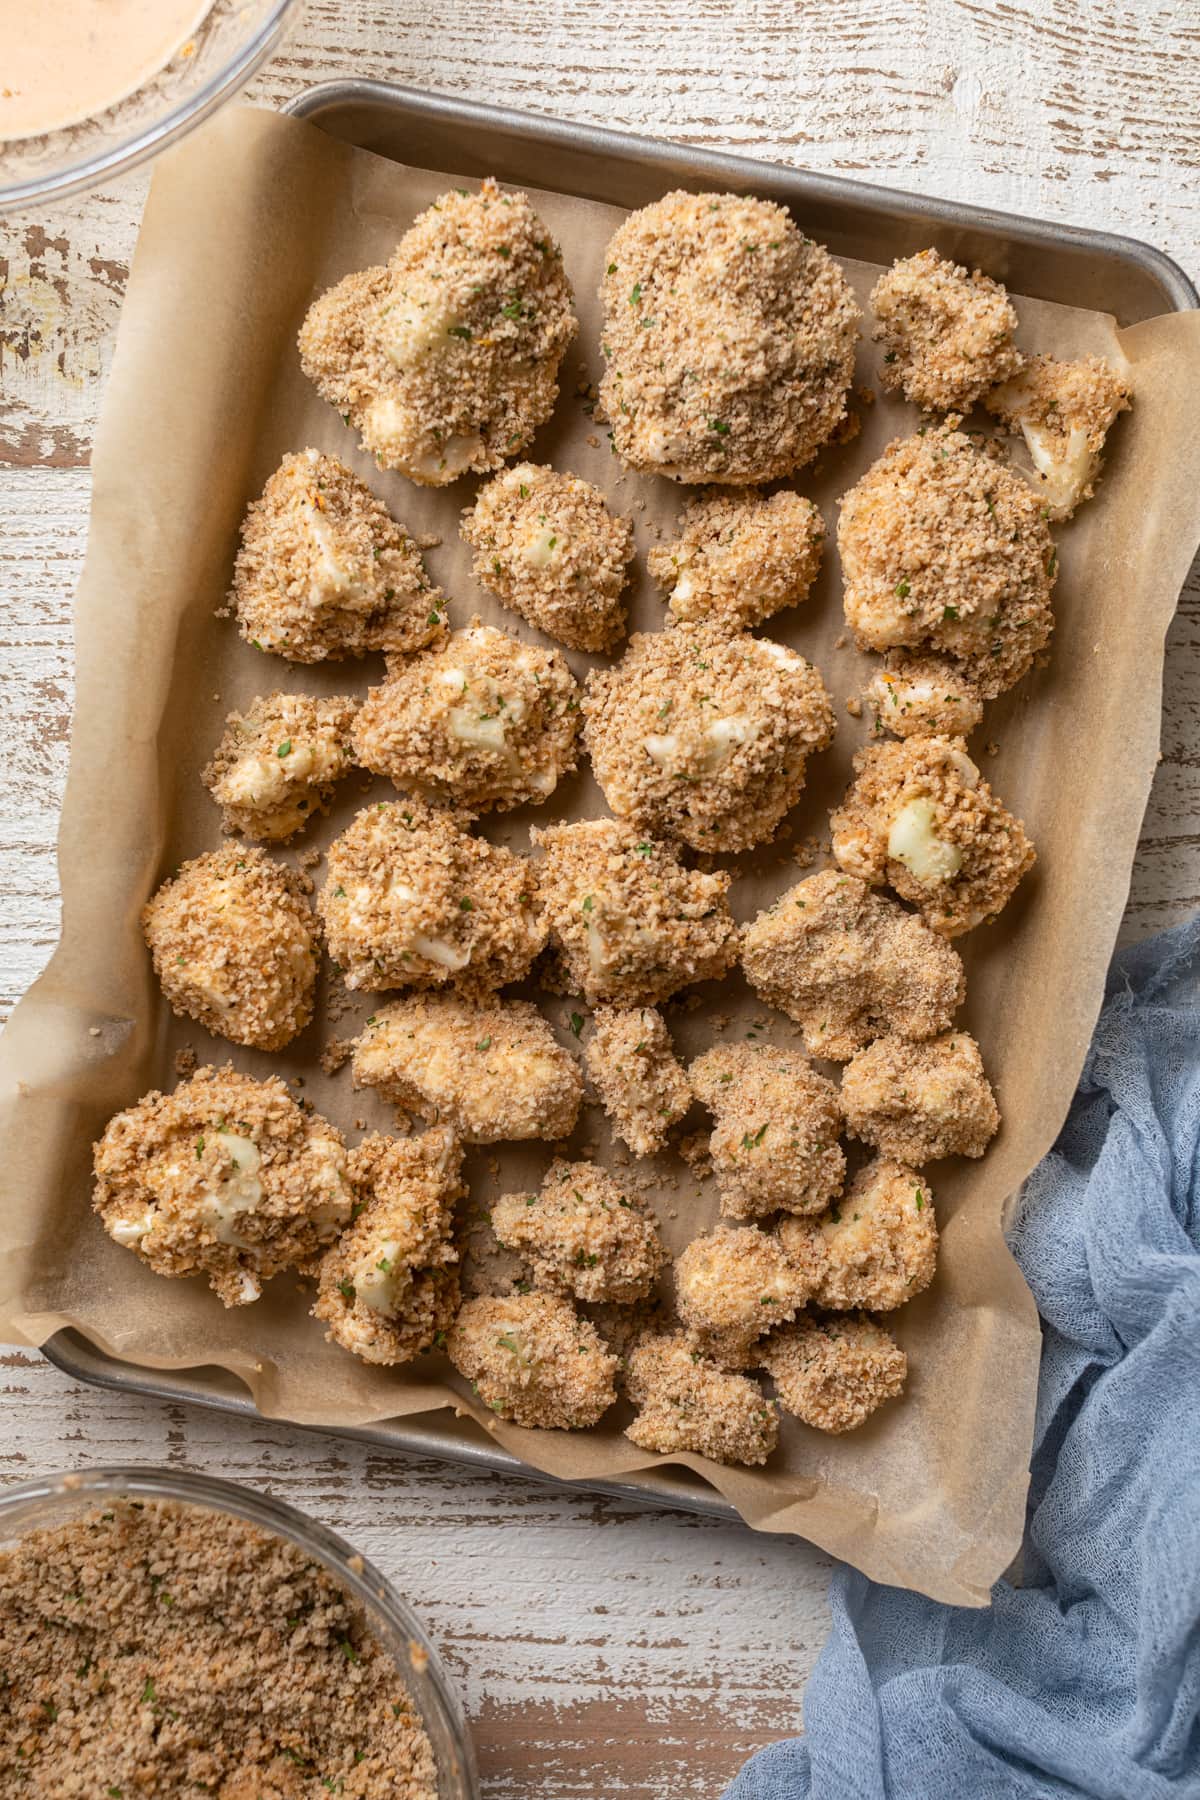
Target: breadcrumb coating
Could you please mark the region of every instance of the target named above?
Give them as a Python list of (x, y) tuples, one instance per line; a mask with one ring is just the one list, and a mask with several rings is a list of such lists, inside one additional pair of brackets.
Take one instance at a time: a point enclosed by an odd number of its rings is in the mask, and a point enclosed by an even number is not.
[(438, 646), (392, 669), (385, 684), (369, 691), (353, 730), (354, 753), (359, 764), (426, 798), (477, 812), (492, 808), (505, 809), (550, 798), (560, 778), (575, 767), (581, 714), (578, 688), (564, 659), (555, 651), (526, 644), (476, 620)]
[(231, 712), (211, 762), (202, 771), (201, 780), (221, 809), (225, 828), (260, 842), (283, 843), (328, 810), (336, 783), (351, 767), (350, 736), (358, 702), (345, 697), (326, 698), (278, 692), (256, 698), (245, 713)]
[(1053, 521), (1068, 519), (1083, 501), (1092, 497), (1102, 468), (1105, 439), (1117, 417), (1131, 406), (1131, 389), (1127, 379), (1097, 355), (1066, 363), (1044, 355), (1030, 358), (1015, 376), (988, 396), (984, 405), (1014, 433), (1022, 435), (1032, 463), (1034, 492)]
[(1020, 679), (1049, 641), (1053, 625), (1050, 598), (1057, 570), (1057, 555), (1038, 499), (1020, 477), (1000, 460), (998, 447), (977, 448), (966, 434), (946, 427), (895, 440), (842, 499), (838, 535), (845, 585), (845, 616), (861, 649), (929, 649), (950, 660), (984, 700), (996, 697)]
[(841, 1113), (837, 1087), (813, 1068), (803, 1054), (769, 1045), (716, 1045), (692, 1063), (689, 1073), (694, 1094), (714, 1114), (715, 1126), (709, 1144), (724, 1217), (750, 1220), (781, 1210), (800, 1214), (822, 1212), (842, 1190), (846, 1161), (840, 1145)]
[(975, 1039), (958, 1031), (918, 1045), (893, 1036), (878, 1039), (853, 1058), (844, 1071), (841, 1098), (848, 1133), (872, 1145), (880, 1156), (913, 1167), (951, 1155), (981, 1158), (1000, 1125), (1000, 1115)]
[(244, 518), (231, 596), (242, 637), (255, 647), (305, 664), (382, 652), (395, 655), (411, 652), (437, 639), (445, 631), (445, 600), (427, 575), (416, 542), (356, 475), (336, 458), (311, 449), (286, 456)]
[(977, 690), (954, 663), (944, 658), (893, 652), (874, 674), (863, 696), (878, 730), (885, 730), (897, 737), (944, 735), (967, 737), (983, 717), (983, 705)]
[(168, 1095), (155, 1090), (111, 1120), (94, 1149), (94, 1208), (112, 1239), (133, 1251), (158, 1274), (175, 1278), (202, 1273), (227, 1307), (258, 1299), (263, 1283), (288, 1266), (306, 1269), (350, 1218), (353, 1197), (341, 1134), (317, 1114), (305, 1116), (276, 1077), (259, 1082), (230, 1068), (204, 1067)]
[(826, 537), (824, 520), (814, 502), (785, 490), (767, 497), (753, 490), (723, 493), (719, 490), (688, 500), (682, 512), (678, 539), (651, 549), (646, 560), (651, 576), (668, 594), (668, 606), (676, 619), (686, 621), (711, 620), (732, 629), (747, 629), (806, 599), (820, 567)]
[(947, 1029), (965, 996), (965, 979), (959, 954), (920, 919), (843, 871), (831, 868), (796, 884), (742, 931), (741, 966), (756, 994), (800, 1024), (809, 1054), (843, 1062), (876, 1036), (891, 1032), (915, 1039), (929, 1038)]
[(361, 438), (362, 446), (377, 462), (423, 485), (445, 486), (467, 471), (489, 472), (522, 448), (554, 409), (559, 364), (578, 327), (560, 249), (521, 191), (505, 193), (489, 177), (476, 193), (457, 189), (439, 196), (402, 237), (388, 263), (349, 275), (313, 303), (298, 336), (303, 371)]
[(805, 1317), (768, 1338), (761, 1352), (762, 1363), (775, 1382), (779, 1406), (812, 1427), (835, 1435), (860, 1427), (881, 1404), (901, 1394), (907, 1374), (907, 1357), (883, 1328), (863, 1314), (826, 1317)]
[(938, 1236), (932, 1195), (928, 1186), (914, 1170), (895, 1161), (877, 1160), (861, 1168), (836, 1206), (821, 1218), (784, 1218), (777, 1227), (779, 1240), (790, 1255), (821, 1271), (812, 1298), (817, 1306), (832, 1310), (890, 1311), (915, 1297), (931, 1283), (936, 1269)]
[(677, 1258), (674, 1271), (679, 1316), (694, 1347), (724, 1367), (743, 1368), (752, 1361), (752, 1347), (764, 1333), (794, 1317), (812, 1295), (822, 1261), (809, 1243), (801, 1241), (794, 1257), (778, 1239), (753, 1226), (735, 1227), (719, 1223), (711, 1232), (693, 1240)]
[(447, 1128), (434, 1128), (419, 1137), (400, 1140), (373, 1133), (349, 1154), (348, 1166), (355, 1197), (354, 1221), (322, 1259), (313, 1315), (329, 1325), (326, 1337), (369, 1363), (390, 1365), (408, 1362), (445, 1336), (456, 1314), (461, 1300), (452, 1232), (454, 1206), (468, 1191), (461, 1177), (462, 1153), (458, 1138)]
[(568, 1294), (582, 1301), (630, 1304), (649, 1295), (669, 1257), (659, 1234), (657, 1221), (638, 1199), (624, 1192), (615, 1177), (591, 1163), (557, 1160), (553, 1162), (538, 1193), (505, 1194), (491, 1209), (491, 1222), (499, 1243), (522, 1254), (539, 1289)]
[(554, 1295), (531, 1293), (466, 1301), (448, 1337), (447, 1355), (481, 1400), (497, 1415), (522, 1426), (549, 1429), (584, 1429), (595, 1424), (616, 1399), (615, 1378), (619, 1360), (608, 1351), (592, 1323), (582, 1318), (567, 1299)]
[(778, 1412), (753, 1378), (726, 1371), (694, 1349), (683, 1333), (648, 1336), (636, 1345), (628, 1359), (627, 1388), (639, 1414), (624, 1434), (640, 1448), (665, 1454), (689, 1450), (722, 1464), (761, 1465), (772, 1454), (778, 1442)]
[(686, 1072), (675, 1056), (668, 1029), (660, 1013), (652, 1007), (626, 1008), (607, 1006), (596, 1009), (585, 1051), (586, 1069), (616, 1134), (638, 1156), (648, 1156), (664, 1148), (670, 1127), (686, 1114), (693, 1100)]
[(830, 818), (832, 851), (841, 868), (871, 884), (886, 883), (919, 908), (930, 929), (951, 938), (997, 916), (1037, 857), (1021, 822), (996, 799), (959, 737), (913, 737), (900, 741), (868, 745), (855, 756), (855, 780)]
[(451, 994), (414, 996), (386, 1006), (368, 1019), (352, 1056), (355, 1087), (376, 1087), (396, 1106), (452, 1128), (468, 1143), (563, 1138), (573, 1129), (584, 1089), (574, 1058), (557, 1043), (547, 1021), (532, 1002), (496, 999), (479, 1003)]
[(632, 469), (693, 483), (747, 484), (784, 478), (811, 460), (844, 419), (861, 314), (842, 270), (824, 248), (802, 235), (782, 206), (732, 194), (675, 192), (629, 215), (609, 242), (602, 287), (605, 370), (600, 387), (600, 402), (611, 423), (614, 449)]
[(626, 611), (622, 599), (635, 549), (632, 520), (610, 512), (601, 491), (579, 477), (544, 466), (523, 463), (506, 470), (482, 487), (473, 506), (464, 511), (460, 529), (463, 540), (475, 550), (473, 573), (483, 586), (529, 623), (569, 647), (594, 653), (611, 649), (626, 632)]
[(142, 927), (164, 995), (175, 1014), (195, 1018), (211, 1031), (236, 1043), (270, 1051), (284, 1047), (310, 1022), (319, 951), (315, 920), (300, 877), (259, 849), (230, 845), (183, 863), (174, 878), (163, 883), (141, 912)]
[(725, 872), (709, 874), (682, 867), (674, 847), (645, 838), (629, 826), (605, 818), (532, 830), (531, 839), (544, 853), (536, 874), (542, 915), (557, 955), (558, 969), (550, 975), (562, 991), (579, 992), (590, 1003), (656, 1004), (688, 984), (720, 977), (736, 957), (736, 928), (726, 901), (730, 878)]
[(316, 899), (330, 953), (350, 989), (379, 990), (454, 984), (465, 991), (486, 992), (523, 977), (546, 940), (536, 909), (533, 872), (527, 860), (464, 831), (449, 815), (415, 801), (379, 803), (364, 809), (330, 846), (326, 858), (327, 878)]
[(1019, 321), (1003, 286), (977, 270), (973, 272), (942, 257), (932, 248), (894, 263), (874, 286), (869, 301), (878, 322), (872, 336), (886, 350), (879, 378), (887, 391), (902, 392), (909, 401), (928, 411), (966, 413), (989, 387), (1006, 380), (1019, 368), (1022, 360), (1011, 339)]
[(781, 645), (706, 623), (633, 636), (622, 662), (610, 669), (592, 669), (586, 683), (584, 735), (596, 778), (613, 812), (646, 830), (679, 839), (699, 850), (735, 852), (768, 839), (803, 790), (808, 755), (829, 745), (835, 732), (834, 707), (817, 670), (797, 653)]

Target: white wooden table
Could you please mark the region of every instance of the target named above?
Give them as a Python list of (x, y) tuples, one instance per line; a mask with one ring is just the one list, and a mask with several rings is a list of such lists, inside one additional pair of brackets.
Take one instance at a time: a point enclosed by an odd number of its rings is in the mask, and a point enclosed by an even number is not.
[[(333, 75), (367, 75), (609, 124), (1148, 238), (1200, 277), (1200, 27), (1193, 8), (1090, 0), (682, 0), (561, 0), (535, 7), (506, 0), (313, 0), (286, 53), (257, 80), (252, 97), (274, 105)], [(262, 1485), (335, 1524), (396, 1577), (424, 1615), (466, 1692), (491, 1800), (713, 1800), (746, 1753), (799, 1726), (799, 1694), (825, 1634), (825, 1558), (797, 1543), (428, 1463), (410, 1463), (311, 1434), (86, 1390), (19, 1349), (4, 1357), (0, 1480), (97, 1461), (146, 1460), (198, 1467)], [(89, 449), (147, 178), (137, 175), (112, 190), (0, 226), (0, 1018), (42, 966), (58, 930), (53, 845), (71, 702), (70, 601), (86, 538)], [(1125, 929), (1141, 936), (1200, 904), (1200, 585), (1194, 572), (1170, 638), (1161, 765), (1147, 816)]]

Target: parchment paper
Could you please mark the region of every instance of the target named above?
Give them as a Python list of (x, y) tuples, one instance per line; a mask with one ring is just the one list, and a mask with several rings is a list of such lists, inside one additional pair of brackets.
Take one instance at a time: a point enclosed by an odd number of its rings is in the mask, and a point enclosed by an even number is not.
[[(67, 1324), (116, 1357), (160, 1368), (218, 1366), (241, 1378), (264, 1415), (345, 1427), (457, 1405), (529, 1464), (559, 1477), (613, 1479), (655, 1463), (624, 1439), (625, 1405), (589, 1434), (533, 1433), (500, 1423), (477, 1405), (437, 1355), (400, 1371), (369, 1369), (326, 1341), (297, 1282), (277, 1279), (258, 1305), (226, 1312), (201, 1282), (161, 1280), (107, 1238), (90, 1210), (90, 1146), (109, 1116), (153, 1086), (173, 1086), (175, 1051), (304, 1080), (304, 1094), (357, 1141), (356, 1119), (386, 1129), (391, 1110), (318, 1065), (324, 1042), (349, 1035), (378, 1001), (362, 995), (335, 1024), (319, 1022), (279, 1057), (233, 1049), (163, 1007), (138, 928), (139, 908), (167, 870), (220, 841), (218, 813), (197, 781), (230, 709), (271, 688), (360, 693), (383, 674), (378, 661), (307, 669), (256, 654), (220, 617), (243, 511), (285, 452), (315, 444), (354, 465), (412, 531), (442, 536), (427, 560), (461, 626), (475, 612), (521, 636), (537, 636), (473, 584), (456, 523), (474, 485), (431, 493), (375, 469), (300, 374), (294, 334), (314, 294), (349, 270), (384, 260), (413, 216), (456, 178), (408, 169), (337, 144), (310, 125), (242, 109), (223, 116), (159, 164), (139, 241), (95, 455), (92, 531), (77, 603), (77, 706), (60, 842), (64, 934), (48, 969), (18, 1008), (0, 1047), (4, 1195), (0, 1226), (0, 1333), (36, 1345)], [(1039, 1351), (1036, 1310), (1001, 1237), (1004, 1207), (1054, 1138), (1080, 1070), (1123, 904), (1158, 745), (1163, 636), (1200, 531), (1200, 315), (1164, 317), (1118, 334), (1109, 318), (1017, 299), (1024, 345), (1065, 353), (1099, 350), (1131, 364), (1136, 408), (1119, 426), (1099, 497), (1061, 532), (1053, 658), (990, 709), (973, 743), (989, 781), (1032, 830), (1040, 861), (998, 924), (959, 940), (969, 970), (964, 1025), (978, 1036), (1004, 1112), (1004, 1129), (983, 1163), (944, 1162), (929, 1172), (944, 1237), (934, 1287), (886, 1321), (910, 1356), (908, 1392), (856, 1433), (834, 1440), (787, 1420), (781, 1450), (763, 1471), (719, 1468), (685, 1455), (757, 1528), (800, 1533), (879, 1579), (964, 1604), (981, 1604), (1020, 1543)], [(832, 535), (825, 570), (809, 602), (764, 628), (815, 660), (839, 703), (837, 745), (815, 761), (788, 838), (734, 865), (733, 909), (745, 919), (801, 874), (790, 854), (805, 837), (821, 837), (867, 727), (844, 714), (868, 663), (843, 641), (834, 503), (892, 437), (916, 424), (914, 410), (891, 401), (862, 406), (862, 435), (828, 452), (796, 484), (820, 503)], [(577, 388), (600, 375), (597, 283), (616, 210), (543, 193), (534, 202), (563, 245), (582, 323), (555, 417), (527, 454), (590, 478), (637, 521), (636, 626), (660, 626), (664, 607), (644, 574), (644, 551), (677, 517), (680, 489), (623, 474)], [(768, 1011), (735, 979), (668, 1013), (682, 1055), (711, 1042), (718, 1013), (738, 1038)], [(676, 1251), (715, 1217), (715, 1196), (675, 1156), (651, 1164), (664, 1231)], [(471, 1155), (472, 1205), (539, 1179), (551, 1149), (504, 1146)], [(524, 849), (531, 818), (603, 812), (590, 776), (579, 775), (538, 815), (508, 814), (487, 833)], [(310, 841), (323, 846), (381, 784), (354, 776)], [(573, 1142), (613, 1154), (605, 1121), (590, 1105)], [(545, 1011), (577, 1054), (567, 1019), (577, 1002), (546, 998)], [(861, 348), (858, 382), (875, 387), (876, 352)], [(790, 1022), (773, 1016), (765, 1035), (794, 1044)], [(876, 270), (846, 265), (864, 300)]]

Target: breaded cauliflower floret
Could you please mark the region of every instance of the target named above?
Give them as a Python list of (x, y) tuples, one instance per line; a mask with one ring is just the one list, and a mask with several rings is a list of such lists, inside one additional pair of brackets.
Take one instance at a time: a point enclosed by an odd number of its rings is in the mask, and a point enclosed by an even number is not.
[(430, 800), (478, 811), (547, 800), (561, 776), (574, 768), (581, 715), (578, 688), (564, 659), (555, 651), (528, 645), (474, 619), (469, 628), (453, 633), (443, 644), (396, 667), (383, 686), (370, 690), (355, 723), (353, 739), (357, 763)]
[(778, 1412), (754, 1379), (724, 1370), (694, 1349), (683, 1333), (643, 1337), (628, 1357), (627, 1390), (639, 1414), (624, 1434), (639, 1448), (664, 1454), (690, 1450), (720, 1464), (764, 1464), (778, 1442)]
[(968, 1033), (957, 1032), (917, 1045), (896, 1037), (880, 1038), (856, 1055), (844, 1070), (841, 1097), (848, 1133), (872, 1145), (880, 1156), (914, 1167), (950, 1155), (980, 1158), (998, 1129), (1001, 1117), (975, 1041)]
[(1023, 438), (1033, 466), (1033, 489), (1053, 521), (1069, 518), (1081, 502), (1092, 497), (1102, 468), (1105, 439), (1118, 415), (1131, 407), (1131, 390), (1128, 381), (1099, 356), (1066, 363), (1044, 355), (1031, 358), (1021, 371), (985, 399), (986, 408)]
[(405, 232), (387, 264), (350, 274), (314, 302), (298, 335), (302, 367), (319, 391), (360, 435), (363, 447), (382, 467), (399, 470), (418, 484), (445, 486), (467, 471), (487, 472), (521, 449), (554, 409), (559, 362), (578, 328), (560, 249), (521, 191), (503, 193), (490, 177), (476, 193), (457, 189), (442, 195)]
[(998, 915), (1037, 856), (1022, 824), (995, 797), (959, 738), (918, 737), (866, 746), (854, 759), (855, 780), (830, 818), (832, 852), (843, 870), (871, 884), (887, 883), (918, 907), (931, 929), (947, 937), (957, 936)]
[(616, 1399), (615, 1377), (619, 1360), (607, 1350), (593, 1325), (578, 1315), (569, 1300), (553, 1295), (533, 1293), (469, 1300), (460, 1311), (446, 1345), (451, 1362), (486, 1406), (500, 1416), (522, 1426), (547, 1429), (583, 1429), (595, 1424)]
[(602, 406), (612, 425), (614, 449), (631, 468), (691, 483), (752, 484), (787, 477), (810, 460), (844, 420), (861, 314), (842, 270), (825, 249), (803, 235), (782, 206), (733, 194), (676, 192), (631, 214), (613, 235), (605, 255)]
[(778, 1239), (753, 1226), (735, 1227), (720, 1223), (708, 1234), (694, 1239), (676, 1260), (674, 1272), (679, 1316), (695, 1348), (725, 1367), (742, 1368), (750, 1364), (752, 1347), (765, 1332), (793, 1317), (812, 1295), (822, 1262), (812, 1245), (802, 1241), (794, 1258)]
[(863, 1314), (828, 1317), (805, 1317), (769, 1338), (761, 1351), (761, 1362), (775, 1382), (779, 1406), (814, 1428), (836, 1434), (857, 1428), (883, 1403), (901, 1394), (907, 1373), (907, 1357), (884, 1329)]
[(1053, 623), (1050, 601), (1058, 560), (1038, 498), (1018, 475), (960, 431), (933, 429), (893, 442), (842, 499), (838, 534), (845, 584), (845, 616), (861, 649), (927, 649), (949, 659), (984, 699), (994, 698), (1021, 678), (1050, 640)]
[(376, 990), (454, 984), (465, 991), (485, 992), (522, 978), (546, 941), (536, 908), (532, 870), (525, 859), (466, 832), (447, 814), (413, 801), (375, 804), (362, 810), (326, 852), (327, 878), (316, 899), (330, 952), (350, 989)]
[(363, 656), (375, 650), (398, 656), (436, 640), (445, 630), (445, 599), (426, 574), (417, 544), (359, 478), (336, 458), (311, 450), (286, 456), (246, 515), (235, 567), (231, 599), (243, 638), (255, 647), (303, 663)]
[(258, 849), (230, 845), (183, 863), (174, 878), (163, 883), (141, 912), (142, 927), (165, 998), (176, 1014), (193, 1017), (214, 1033), (242, 1045), (273, 1051), (290, 1042), (311, 1019), (319, 951), (316, 922), (299, 876)]
[(720, 977), (736, 954), (736, 928), (726, 901), (730, 876), (690, 870), (681, 865), (674, 847), (649, 840), (628, 826), (606, 819), (594, 819), (531, 831), (533, 842), (545, 851), (537, 872), (539, 903), (559, 964), (553, 977), (561, 991), (580, 992), (589, 1003), (656, 1004), (688, 984)]
[(829, 745), (836, 730), (832, 704), (818, 671), (797, 653), (781, 645), (708, 623), (634, 635), (623, 659), (615, 668), (590, 671), (584, 703), (586, 744), (596, 778), (613, 813), (647, 830), (679, 839), (699, 850), (735, 852), (768, 839), (803, 790), (808, 755)]
[(475, 550), (473, 573), (483, 586), (533, 626), (573, 649), (596, 652), (611, 649), (626, 632), (626, 614), (622, 598), (635, 548), (631, 520), (610, 512), (601, 491), (581, 478), (543, 466), (524, 463), (504, 471), (481, 489), (473, 506), (464, 512), (460, 529), (463, 540)]
[(638, 1200), (624, 1193), (615, 1179), (591, 1163), (557, 1160), (552, 1163), (539, 1192), (506, 1194), (491, 1209), (492, 1228), (501, 1244), (522, 1254), (538, 1288), (569, 1294), (582, 1301), (628, 1304), (648, 1296), (669, 1256), (661, 1240), (656, 1219)]
[(987, 389), (1013, 375), (1022, 360), (1011, 339), (1019, 321), (1002, 285), (981, 273), (950, 262), (931, 248), (894, 263), (874, 286), (869, 301), (878, 322), (872, 336), (886, 351), (879, 376), (886, 391), (903, 392), (907, 399), (927, 411), (966, 413)]
[(376, 1087), (399, 1108), (453, 1128), (466, 1143), (563, 1138), (573, 1129), (584, 1088), (574, 1059), (556, 1042), (548, 1022), (530, 1001), (492, 1000), (479, 1004), (450, 994), (415, 996), (384, 1007), (369, 1018), (356, 1044), (353, 1060), (354, 1085)]
[(289, 1266), (307, 1269), (350, 1218), (353, 1198), (342, 1137), (324, 1118), (301, 1111), (278, 1078), (258, 1081), (232, 1070), (205, 1067), (169, 1095), (155, 1091), (111, 1120), (94, 1150), (94, 1208), (113, 1241), (132, 1250), (158, 1274), (173, 1277), (202, 1274), (227, 1307), (257, 1300), (265, 1281)]
[(280, 843), (289, 839), (329, 808), (335, 784), (351, 767), (350, 730), (358, 702), (344, 697), (321, 699), (305, 694), (273, 693), (255, 699), (244, 714), (233, 712), (227, 718), (225, 731), (201, 779), (222, 811), (225, 828), (261, 842)]
[(861, 1308), (873, 1312), (893, 1310), (926, 1289), (935, 1274), (938, 1233), (930, 1188), (914, 1170), (895, 1161), (877, 1160), (861, 1168), (836, 1206), (823, 1218), (784, 1218), (777, 1227), (778, 1238), (790, 1255), (821, 1271), (812, 1299), (819, 1307), (841, 1311)]
[(367, 1362), (392, 1365), (407, 1362), (427, 1349), (450, 1328), (460, 1302), (457, 1272), (452, 1267), (459, 1256), (452, 1239), (453, 1207), (467, 1190), (461, 1179), (462, 1151), (456, 1136), (445, 1128), (436, 1128), (417, 1138), (395, 1139), (374, 1133), (349, 1154), (348, 1165), (356, 1201), (354, 1221), (322, 1260), (314, 1316), (328, 1323), (327, 1337)]
[(615, 1132), (637, 1156), (649, 1156), (664, 1147), (670, 1127), (686, 1114), (693, 1098), (685, 1070), (675, 1057), (668, 1029), (660, 1013), (651, 1007), (622, 1008), (609, 1006), (597, 1009), (585, 1051), (586, 1068)]
[(732, 629), (749, 628), (806, 599), (819, 570), (825, 539), (825, 521), (812, 501), (786, 490), (767, 497), (753, 490), (717, 492), (689, 500), (683, 509), (678, 540), (652, 548), (646, 559), (651, 576), (668, 594), (668, 605), (676, 620), (711, 620)]
[(931, 656), (911, 656), (901, 652), (890, 654), (883, 666), (877, 669), (863, 695), (878, 730), (885, 730), (900, 738), (933, 735), (968, 736), (983, 717), (983, 704), (974, 686), (951, 661)]
[(875, 1036), (890, 1032), (920, 1040), (946, 1030), (965, 995), (965, 979), (959, 954), (916, 916), (837, 869), (829, 869), (798, 883), (742, 930), (742, 967), (756, 994), (801, 1024), (806, 1048), (811, 1055), (844, 1061)]
[(803, 1054), (767, 1045), (716, 1045), (692, 1063), (689, 1073), (695, 1095), (713, 1113), (716, 1123), (709, 1144), (724, 1217), (751, 1220), (779, 1210), (803, 1214), (822, 1212), (842, 1190), (846, 1163), (839, 1141), (841, 1118), (837, 1087), (812, 1067)]

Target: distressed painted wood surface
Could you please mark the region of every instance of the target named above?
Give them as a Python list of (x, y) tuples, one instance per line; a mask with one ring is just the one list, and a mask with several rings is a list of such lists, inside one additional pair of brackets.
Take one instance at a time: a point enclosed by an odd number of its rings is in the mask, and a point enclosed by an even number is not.
[[(623, 127), (1147, 238), (1200, 277), (1200, 13), (1154, 0), (846, 0), (790, 5), (778, 0), (560, 0), (537, 8), (501, 0), (311, 0), (286, 52), (255, 82), (254, 98), (275, 105), (334, 75), (373, 76)], [(639, 1513), (608, 1501), (378, 1455), (311, 1435), (80, 1389), (32, 1354), (12, 1351), (4, 1366), (0, 1480), (105, 1459), (185, 1463), (259, 1483), (334, 1523), (396, 1577), (423, 1613), (463, 1685), (476, 1727), (490, 1800), (713, 1800), (745, 1754), (798, 1725), (798, 1695), (825, 1633), (825, 1560), (807, 1548), (680, 1516)], [(0, 225), (0, 1018), (42, 966), (58, 930), (53, 840), (71, 704), (70, 598), (86, 539), (89, 449), (147, 177), (139, 174), (103, 193)], [(1125, 935), (1139, 936), (1200, 904), (1200, 581), (1194, 571), (1170, 636), (1162, 756), (1133, 882)]]

